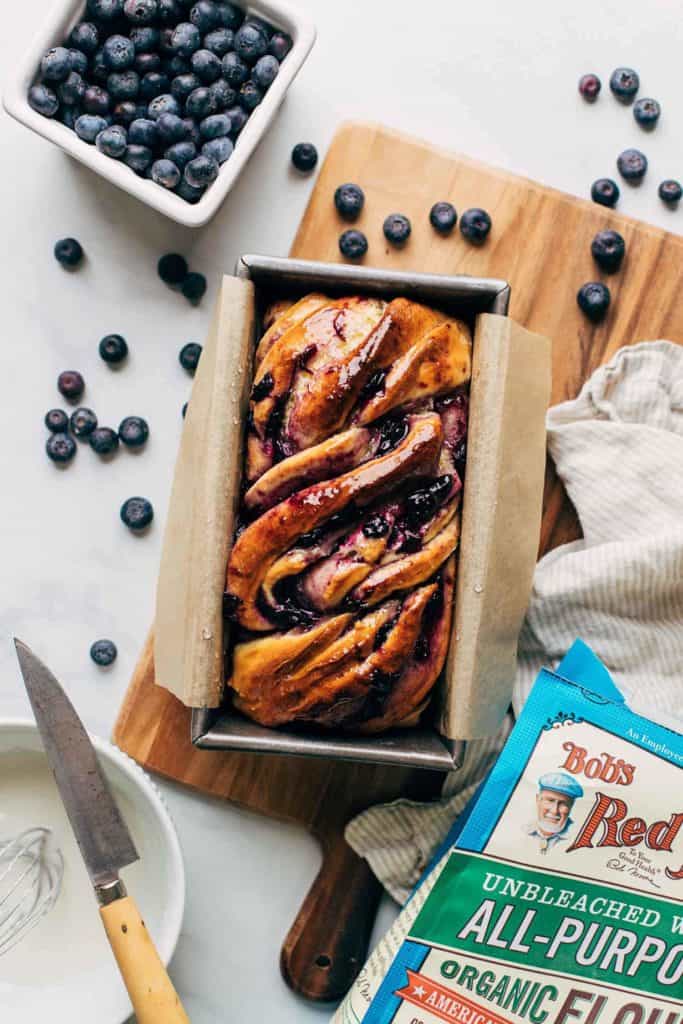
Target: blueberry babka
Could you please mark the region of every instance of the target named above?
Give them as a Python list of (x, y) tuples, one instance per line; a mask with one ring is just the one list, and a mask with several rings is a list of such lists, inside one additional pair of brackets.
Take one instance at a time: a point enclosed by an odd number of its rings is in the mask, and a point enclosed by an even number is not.
[(255, 358), (255, 372), (249, 407), (243, 494), (235, 540), (227, 565), (226, 614), (232, 620), (229, 685), (235, 707), (266, 727), (302, 723), (364, 733), (417, 723), (445, 661), (450, 635), (466, 441), (469, 381), (471, 374), (471, 336), (466, 324), (402, 297), (389, 302), (358, 296), (334, 299), (311, 293), (295, 303), (279, 302), (267, 311)]

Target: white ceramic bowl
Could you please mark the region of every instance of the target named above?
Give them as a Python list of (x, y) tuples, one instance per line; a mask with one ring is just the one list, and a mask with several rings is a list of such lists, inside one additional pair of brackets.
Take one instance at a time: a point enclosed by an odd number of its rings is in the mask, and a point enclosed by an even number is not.
[[(96, 901), (46, 760), (36, 726), (32, 721), (0, 719), (0, 838), (10, 838), (32, 825), (48, 825), (65, 857), (64, 887), (55, 906), (19, 944), (0, 958), (0, 1018), (16, 1024), (31, 1024), (48, 1019), (54, 1024), (71, 1024), (77, 1020), (95, 1021), (99, 1024), (120, 1024), (131, 1015), (130, 1003), (100, 922)], [(164, 963), (168, 964), (177, 944), (184, 910), (185, 880), (182, 858), (174, 826), (156, 786), (137, 764), (112, 745), (93, 736), (94, 745), (140, 855), (140, 861), (123, 870), (122, 877), (136, 901)]]
[(84, 0), (61, 0), (40, 28), (28, 52), (7, 81), (3, 97), (3, 104), (7, 112), (18, 121), (59, 146), (66, 152), (143, 202), (180, 223), (192, 227), (202, 226), (213, 216), (238, 177), (278, 110), (290, 85), (307, 57), (315, 41), (316, 31), (314, 25), (302, 16), (285, 0), (254, 0), (243, 6), (249, 13), (260, 16), (289, 34), (293, 40), (293, 47), (283, 62), (277, 77), (239, 135), (233, 153), (222, 166), (215, 182), (208, 188), (200, 201), (193, 205), (148, 179), (141, 178), (124, 164), (99, 152), (95, 146), (84, 142), (70, 129), (56, 120), (44, 117), (31, 108), (27, 99), (28, 89), (35, 79), (42, 56), (50, 47), (60, 44), (73, 26), (82, 16), (85, 5)]

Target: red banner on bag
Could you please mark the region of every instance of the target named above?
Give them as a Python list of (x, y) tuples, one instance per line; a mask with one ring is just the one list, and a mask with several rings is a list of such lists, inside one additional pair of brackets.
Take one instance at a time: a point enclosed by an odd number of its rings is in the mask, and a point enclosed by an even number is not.
[(418, 973), (407, 969), (408, 983), (405, 987), (396, 991), (395, 995), (447, 1022), (455, 1021), (459, 1024), (512, 1024), (509, 1020), (488, 1010), (464, 996)]

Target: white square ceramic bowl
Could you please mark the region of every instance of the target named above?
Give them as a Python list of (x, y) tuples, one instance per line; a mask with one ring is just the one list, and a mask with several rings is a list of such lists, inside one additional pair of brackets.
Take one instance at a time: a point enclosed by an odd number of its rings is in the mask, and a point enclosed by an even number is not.
[(148, 179), (140, 178), (126, 165), (99, 152), (95, 146), (83, 142), (74, 132), (58, 121), (42, 116), (31, 108), (27, 99), (28, 90), (35, 78), (42, 57), (46, 50), (61, 43), (72, 27), (82, 17), (85, 6), (84, 0), (61, 0), (43, 23), (30, 48), (7, 82), (3, 97), (3, 104), (7, 112), (18, 121), (54, 143), (108, 180), (179, 223), (192, 227), (202, 226), (213, 216), (236, 180), (273, 119), (289, 87), (312, 48), (316, 35), (315, 26), (283, 0), (254, 0), (243, 6), (249, 13), (260, 16), (289, 34), (293, 40), (293, 47), (282, 63), (279, 74), (239, 136), (232, 154), (222, 166), (215, 182), (209, 187), (200, 201), (193, 205)]

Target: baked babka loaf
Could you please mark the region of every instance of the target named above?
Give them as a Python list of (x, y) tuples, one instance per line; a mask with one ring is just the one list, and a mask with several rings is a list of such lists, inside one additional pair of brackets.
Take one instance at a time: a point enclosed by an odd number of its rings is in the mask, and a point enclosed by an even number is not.
[(450, 633), (466, 437), (472, 338), (465, 324), (402, 297), (389, 302), (356, 296), (334, 299), (311, 293), (294, 304), (278, 303), (265, 314), (265, 332), (257, 348), (246, 443), (245, 486), (236, 537), (227, 568), (226, 612), (233, 622), (230, 678), (234, 704), (253, 720), (270, 727), (299, 722), (370, 733), (417, 722), (445, 661)]

